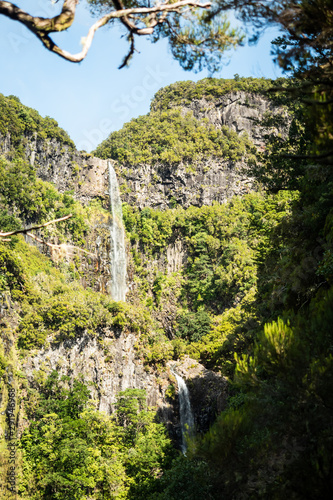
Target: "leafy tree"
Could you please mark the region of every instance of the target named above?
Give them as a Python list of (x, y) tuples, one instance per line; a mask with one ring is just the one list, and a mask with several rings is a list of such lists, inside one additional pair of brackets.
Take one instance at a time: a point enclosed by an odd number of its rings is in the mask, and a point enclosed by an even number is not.
[(174, 453), (172, 449), (170, 439), (166, 436), (166, 431), (163, 425), (155, 421), (155, 412), (151, 409), (147, 407), (145, 390), (135, 389), (128, 389), (118, 393), (116, 407), (116, 420), (119, 426), (118, 434), (124, 449), (124, 462), (127, 473), (132, 479), (128, 497), (129, 499), (145, 500), (155, 481), (160, 475), (162, 470), (167, 468)]
[(65, 131), (59, 127), (57, 121), (49, 117), (42, 118), (37, 111), (22, 104), (16, 96), (10, 96), (6, 97), (0, 93), (0, 113), (1, 117), (0, 126), (0, 134), (5, 137), (8, 134), (10, 134), (11, 143), (15, 148), (13, 154), (16, 156), (23, 156), (22, 145), (22, 140), (25, 135), (29, 135), (36, 133), (38, 138), (45, 139), (49, 139), (56, 138), (62, 144), (73, 150), (75, 146), (73, 142)]
[(51, 18), (43, 18), (31, 15), (9, 2), (0, 0), (0, 14), (23, 24), (39, 39), (48, 50), (71, 62), (80, 62), (85, 58), (93, 40), (96, 31), (103, 26), (120, 23), (126, 28), (130, 45), (130, 49), (121, 66), (126, 65), (135, 51), (135, 37), (148, 35), (155, 41), (162, 37), (168, 37), (173, 54), (187, 70), (197, 65), (199, 70), (204, 64), (213, 72), (219, 65), (224, 51), (238, 44), (242, 40), (238, 30), (231, 29), (229, 24), (224, 15), (219, 15), (217, 19), (208, 20), (201, 11), (205, 12), (210, 6), (209, 2), (203, 3), (193, 0), (168, 1), (162, 4), (144, 0), (135, 2), (128, 0), (89, 0), (91, 13), (102, 16), (90, 28), (87, 35), (83, 40), (83, 48), (79, 54), (71, 54), (61, 48), (50, 38), (50, 34), (67, 30), (74, 22), (78, 0), (64, 0), (59, 14)]
[(28, 493), (33, 498), (77, 499), (94, 494), (94, 498), (124, 498), (126, 490), (125, 473), (121, 460), (121, 454), (116, 443), (115, 425), (107, 416), (87, 408), (89, 392), (84, 384), (76, 380), (70, 390), (63, 387), (65, 380), (59, 381), (57, 372), (53, 372), (46, 381), (38, 395), (39, 405), (31, 410), (29, 416), (35, 419), (22, 437), (21, 445), (24, 452), (25, 468), (25, 477), (20, 486), (21, 492)]
[(124, 429), (124, 440), (132, 444), (134, 442), (135, 438), (140, 431), (147, 423), (147, 413), (142, 410), (146, 407), (145, 400), (146, 396), (144, 390), (134, 389), (129, 389), (120, 392), (119, 391), (116, 406), (117, 423)]
[(194, 500), (204, 498), (210, 500), (213, 498), (212, 483), (212, 472), (206, 462), (202, 460), (190, 460), (185, 457), (177, 457), (172, 464), (172, 468), (164, 473), (160, 480), (155, 482), (155, 491), (148, 496), (148, 500), (177, 500), (181, 498), (184, 500)]
[(211, 326), (211, 319), (208, 313), (203, 309), (199, 309), (196, 313), (186, 313), (180, 316), (177, 323), (176, 331), (176, 335), (187, 340), (192, 341), (197, 341), (210, 332)]
[(30, 398), (37, 397), (37, 405), (27, 405), (31, 422), (21, 439), (21, 445), (24, 455), (24, 478), (20, 485), (20, 492), (36, 500), (47, 498), (78, 500), (85, 498), (116, 500), (136, 498), (141, 499), (147, 498), (151, 485), (160, 474), (162, 466), (166, 468), (172, 456), (171, 444), (163, 426), (154, 422), (154, 411), (147, 409), (145, 390), (129, 389), (118, 394), (116, 418), (94, 410), (89, 403), (89, 391), (82, 382), (74, 379), (72, 388), (68, 389), (63, 385), (70, 381), (68, 376), (59, 381), (57, 372), (53, 372), (37, 393), (30, 392)]
[(146, 116), (141, 116), (124, 125), (120, 131), (111, 133), (109, 137), (99, 145), (94, 154), (102, 158), (111, 158), (120, 162), (135, 166), (140, 163), (155, 164), (161, 164), (161, 169), (165, 168), (164, 165), (175, 165), (181, 162), (195, 166), (197, 162), (208, 156), (234, 160), (240, 159), (251, 147), (250, 141), (245, 137), (239, 137), (235, 132), (223, 126), (220, 131), (204, 120), (198, 121), (190, 111), (184, 115), (180, 109), (170, 109), (165, 111), (152, 111)]

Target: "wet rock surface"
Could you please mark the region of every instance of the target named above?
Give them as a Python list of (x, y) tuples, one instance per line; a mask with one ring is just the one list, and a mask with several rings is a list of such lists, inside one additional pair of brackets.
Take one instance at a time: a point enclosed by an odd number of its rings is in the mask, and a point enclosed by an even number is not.
[(169, 362), (169, 366), (179, 375), (184, 378), (190, 394), (190, 400), (195, 422), (196, 432), (202, 433), (207, 431), (219, 413), (225, 408), (228, 394), (228, 384), (226, 379), (218, 373), (206, 369), (203, 365), (188, 357), (176, 362)]

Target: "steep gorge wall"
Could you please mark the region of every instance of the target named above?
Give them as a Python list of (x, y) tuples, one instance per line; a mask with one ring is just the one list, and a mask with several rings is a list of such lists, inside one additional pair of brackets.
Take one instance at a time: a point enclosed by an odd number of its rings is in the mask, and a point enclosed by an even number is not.
[[(60, 193), (68, 191), (74, 191), (74, 195), (77, 200), (85, 204), (97, 197), (105, 201), (106, 207), (108, 203), (107, 193), (108, 189), (108, 182), (107, 161), (93, 157), (91, 154), (74, 150), (67, 145), (60, 142), (56, 139), (39, 139), (36, 133), (23, 136), (22, 144), (25, 158), (31, 165), (35, 167), (38, 177), (45, 181), (50, 182), (57, 188)], [(0, 135), (0, 154), (6, 156), (11, 155), (13, 149), (10, 134), (6, 134), (6, 138)]]
[[(200, 120), (206, 118), (215, 128), (219, 129), (224, 125), (240, 135), (245, 133), (257, 148), (261, 149), (265, 149), (265, 139), (268, 135), (272, 134), (285, 136), (288, 132), (290, 124), (290, 117), (286, 108), (277, 105), (271, 100), (257, 93), (250, 93), (242, 91), (238, 91), (229, 93), (219, 98), (212, 100), (208, 100), (205, 98), (195, 99), (190, 103), (183, 106), (183, 112), (191, 110), (196, 118)], [(275, 125), (267, 121), (274, 117)]]
[[(156, 407), (160, 420), (165, 423), (176, 443), (181, 441), (181, 434), (179, 416), (179, 407), (176, 382), (169, 366), (176, 366), (177, 370), (188, 382), (197, 431), (204, 432), (214, 420), (216, 415), (225, 407), (227, 394), (227, 383), (225, 378), (206, 369), (196, 361), (186, 358), (176, 363), (170, 362), (158, 371), (144, 365), (137, 353), (138, 338), (132, 333), (122, 333), (109, 329), (95, 336), (84, 335), (78, 338), (67, 340), (58, 344), (50, 344), (22, 361), (21, 368), (25, 374), (30, 386), (38, 387), (38, 383), (46, 378), (52, 371), (56, 370), (60, 376), (68, 376), (71, 380), (78, 379), (83, 381), (89, 389), (92, 398), (98, 410), (110, 414), (114, 412), (117, 394), (129, 388), (145, 389), (147, 394), (147, 402), (149, 406)], [(172, 395), (168, 394), (173, 386)]]
[(142, 164), (134, 167), (123, 165), (118, 166), (121, 184), (125, 185), (123, 198), (127, 203), (136, 205), (142, 208), (149, 207), (164, 210), (179, 205), (183, 207), (210, 205), (214, 202), (223, 203), (230, 199), (235, 195), (242, 195), (248, 193), (253, 187), (253, 180), (244, 171), (244, 163), (227, 160), (223, 161), (215, 158), (207, 158), (202, 162), (190, 165), (182, 163), (174, 166), (159, 163), (154, 165)]
[(109, 414), (113, 412), (117, 393), (128, 388), (146, 389), (149, 406), (161, 406), (165, 391), (156, 384), (155, 376), (149, 370), (145, 371), (142, 362), (137, 359), (135, 348), (138, 338), (132, 333), (123, 334), (123, 333), (108, 330), (95, 336), (84, 335), (80, 337), (66, 340), (58, 344), (51, 344), (42, 349), (35, 355), (26, 359), (23, 363), (23, 368), (30, 383), (34, 384), (37, 375), (42, 376), (56, 370), (61, 376), (68, 375), (72, 379), (77, 378), (81, 379), (88, 385), (92, 398), (97, 404), (98, 409)]
[[(169, 402), (165, 393), (172, 378), (167, 370), (161, 374), (148, 370), (138, 358), (135, 347), (137, 339), (133, 333), (119, 335), (111, 331), (100, 337), (85, 336), (54, 345), (49, 345), (23, 360), (22, 367), (32, 386), (38, 373), (45, 376), (54, 370), (73, 379), (82, 375), (85, 382), (89, 383), (92, 396), (101, 411), (112, 412), (116, 395), (119, 391), (131, 387), (146, 388), (149, 404), (158, 406), (162, 419), (177, 428), (177, 401)], [(130, 204), (135, 204), (141, 208), (148, 207), (165, 209), (178, 203), (185, 208), (191, 205), (211, 205), (214, 201), (223, 203), (236, 194), (244, 194), (253, 189), (253, 180), (247, 175), (245, 162), (206, 158), (202, 162), (191, 165), (180, 164), (175, 167), (163, 164), (128, 166), (114, 163), (122, 188), (122, 200)], [(86, 205), (97, 198), (104, 209), (109, 210), (107, 162), (83, 152), (78, 152), (54, 139), (40, 140), (35, 133), (25, 136), (22, 143), (25, 157), (36, 168), (37, 174), (42, 180), (53, 183), (61, 193), (73, 190), (75, 199)], [(266, 113), (285, 113), (272, 105), (265, 98), (239, 93), (225, 96), (220, 100), (212, 102), (201, 99), (183, 107), (182, 112), (192, 111), (197, 119), (205, 118), (217, 128), (224, 126), (230, 127), (240, 134), (245, 132), (258, 148), (264, 148), (264, 135), (271, 130), (261, 131), (260, 122)], [(97, 291), (108, 292), (109, 268), (109, 217), (105, 212), (93, 219), (83, 253), (73, 249), (70, 241), (53, 249), (29, 240), (57, 261), (64, 259), (69, 263), (79, 256), (83, 284), (91, 286)], [(191, 379), (190, 390), (198, 427), (204, 430), (214, 417), (213, 413), (220, 411), (225, 403), (226, 391), (225, 380), (206, 371), (195, 362), (178, 366), (183, 377)], [(164, 255), (159, 255), (154, 260), (144, 259), (151, 280), (154, 275), (154, 268), (168, 274), (180, 272), (186, 261), (186, 248), (180, 239), (169, 244)], [(177, 297), (168, 296), (168, 306), (154, 314), (166, 331), (177, 311)], [(11, 139), (8, 135), (0, 139), (0, 154), (10, 155), (12, 148)], [(129, 298), (136, 298), (134, 267), (129, 266)], [(206, 388), (211, 389), (211, 395), (205, 399)], [(191, 363), (197, 367), (198, 371), (193, 370)]]
[[(27, 236), (27, 242), (36, 245), (56, 262), (63, 261), (74, 265), (81, 275), (81, 283), (103, 293), (109, 293), (110, 285), (110, 211), (107, 161), (94, 157), (90, 154), (78, 151), (54, 138), (42, 140), (34, 133), (23, 137), (22, 144), (25, 157), (35, 168), (40, 179), (53, 183), (60, 192), (72, 191), (76, 199), (85, 205), (94, 200), (98, 200), (104, 210), (96, 211), (89, 221), (89, 231), (86, 236), (85, 246), (82, 250), (75, 248), (71, 241), (64, 243), (54, 239), (49, 240), (53, 247), (38, 243)], [(210, 205), (215, 202), (224, 203), (235, 195), (244, 195), (254, 188), (254, 183), (247, 173), (246, 157), (241, 162), (218, 158), (208, 157), (201, 161), (191, 164), (169, 165), (165, 163), (141, 164), (134, 166), (123, 165), (113, 162), (120, 184), (122, 201), (140, 208), (151, 207), (163, 210), (178, 205), (184, 207)], [(240, 135), (246, 134), (258, 150), (265, 149), (265, 137), (270, 134), (287, 134), (290, 120), (287, 110), (260, 94), (238, 91), (213, 99), (204, 97), (181, 103), (181, 113), (191, 112), (199, 120), (205, 119), (216, 128), (228, 127)], [(186, 246), (182, 240), (171, 241), (163, 254), (152, 257), (141, 254), (143, 265), (147, 271), (147, 280), (151, 286), (158, 271), (170, 275), (181, 271), (186, 262)], [(167, 330), (177, 311), (177, 297), (170, 296), (166, 302), (162, 312), (156, 311), (156, 316)], [(131, 259), (128, 241), (128, 301), (138, 301), (135, 266)], [(0, 153), (10, 155), (12, 147), (10, 134), (0, 139)], [(269, 125), (268, 117), (275, 117), (277, 125)], [(169, 107), (174, 105), (170, 100)]]
[[(244, 195), (254, 188), (254, 179), (250, 177), (247, 171), (246, 157), (239, 161), (211, 157), (207, 157), (203, 161), (187, 164), (171, 165), (164, 163), (130, 165), (114, 163), (121, 188), (123, 201), (143, 208), (148, 207), (166, 209), (178, 204), (185, 208), (191, 205), (199, 206), (225, 202), (235, 195)], [(107, 161), (94, 157), (90, 154), (71, 149), (68, 145), (59, 143), (56, 139), (39, 140), (36, 133), (24, 137), (23, 143), (25, 158), (36, 167), (38, 176), (45, 181), (52, 182), (60, 192), (73, 190), (75, 198), (85, 204), (95, 198), (99, 198), (104, 206), (108, 206), (108, 198)], [(246, 134), (255, 147), (261, 150), (265, 148), (265, 137), (270, 134), (286, 135), (291, 122), (287, 111), (262, 95), (239, 91), (230, 93), (218, 99), (210, 100), (201, 98), (181, 106), (183, 114), (191, 111), (198, 120), (206, 119), (217, 129), (226, 126), (240, 135)], [(10, 135), (0, 138), (0, 154), (8, 154), (12, 148)], [(268, 125), (268, 117), (274, 117), (277, 125)]]
[[(197, 206), (211, 205), (213, 201), (223, 203), (236, 194), (242, 195), (250, 191), (253, 185), (253, 180), (247, 176), (244, 170), (245, 163), (213, 158), (207, 158), (203, 161), (192, 165), (185, 164), (171, 165), (158, 163), (153, 165), (139, 164), (134, 167), (129, 165), (112, 162), (118, 175), (123, 202), (136, 205), (141, 208), (150, 207), (161, 209), (166, 209), (171, 207), (176, 203), (186, 208), (191, 205)], [(86, 205), (92, 200), (98, 198), (104, 207), (109, 207), (108, 192), (108, 174), (107, 161), (83, 152), (73, 151), (66, 145), (62, 145), (55, 139), (38, 141), (35, 134), (24, 137), (24, 152), (26, 160), (35, 167), (38, 177), (55, 185), (59, 192), (73, 191), (75, 199)], [(9, 134), (5, 137), (0, 137), (0, 154), (6, 155), (11, 152), (12, 147)]]
[[(191, 164), (185, 164), (171, 165), (158, 163), (153, 165), (141, 164), (134, 167), (123, 165), (118, 166), (120, 176), (125, 186), (123, 196), (125, 201), (143, 208), (147, 206), (160, 209), (166, 209), (178, 204), (186, 208), (191, 205), (197, 206), (210, 205), (214, 202), (223, 203), (229, 200), (235, 195), (243, 195), (256, 188), (254, 180), (249, 174), (246, 157), (239, 161), (211, 157), (207, 157), (202, 161)], [(181, 106), (182, 115), (192, 111), (194, 117), (199, 120), (205, 119), (217, 129), (226, 127), (234, 131), (239, 135), (246, 135), (257, 150), (264, 150), (266, 137), (272, 134), (286, 136), (290, 123), (290, 118), (286, 109), (275, 104), (267, 98), (259, 94), (238, 91), (230, 93), (218, 99), (210, 100), (203, 98), (194, 100)], [(174, 107), (171, 100), (169, 107)]]

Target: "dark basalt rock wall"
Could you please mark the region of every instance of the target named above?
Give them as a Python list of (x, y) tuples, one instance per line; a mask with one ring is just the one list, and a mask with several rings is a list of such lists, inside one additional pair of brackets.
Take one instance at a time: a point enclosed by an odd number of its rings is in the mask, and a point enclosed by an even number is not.
[[(151, 207), (165, 209), (178, 204), (185, 208), (191, 205), (199, 206), (225, 202), (235, 195), (243, 195), (255, 188), (254, 181), (247, 172), (246, 157), (239, 161), (211, 157), (207, 157), (203, 161), (190, 164), (171, 165), (158, 163), (152, 165), (140, 164), (133, 166), (114, 163), (121, 187), (123, 201), (141, 207)], [(40, 140), (35, 133), (22, 138), (25, 157), (35, 167), (40, 178), (54, 184), (60, 192), (73, 190), (75, 198), (85, 204), (95, 198), (99, 198), (108, 207), (108, 197), (107, 160), (102, 160), (87, 153), (73, 150), (67, 145), (61, 144), (55, 139)], [(265, 137), (270, 134), (279, 134), (283, 136), (287, 133), (291, 121), (286, 109), (277, 106), (270, 100), (260, 95), (237, 91), (214, 100), (198, 99), (182, 107), (182, 113), (192, 112), (196, 119), (207, 119), (215, 128), (228, 127), (240, 135), (246, 134), (256, 147), (261, 150), (265, 148)], [(12, 148), (10, 135), (0, 138), (0, 154), (9, 154)], [(275, 118), (275, 126), (266, 126), (269, 117)]]
[[(119, 391), (133, 387), (146, 389), (149, 404), (157, 407), (161, 420), (166, 423), (176, 440), (180, 438), (180, 431), (176, 382), (168, 366), (160, 374), (146, 367), (136, 356), (135, 348), (136, 338), (132, 333), (118, 335), (115, 331), (104, 331), (92, 336), (88, 335), (55, 345), (50, 344), (22, 361), (22, 368), (26, 374), (30, 384), (34, 384), (35, 374), (39, 372), (46, 376), (54, 369), (62, 375), (69, 375), (71, 379), (82, 375), (85, 382), (89, 383), (92, 396), (100, 410), (109, 413), (113, 412), (116, 395)], [(214, 202), (223, 203), (235, 195), (242, 195), (254, 188), (253, 180), (246, 174), (246, 160), (236, 162), (214, 158), (205, 158), (202, 162), (191, 165), (180, 164), (173, 167), (163, 164), (131, 166), (115, 164), (121, 186), (123, 201), (143, 207), (152, 207), (164, 209), (179, 203), (182, 207), (210, 205)], [(36, 167), (37, 175), (45, 181), (52, 182), (61, 193), (73, 189), (75, 198), (85, 204), (96, 198), (100, 200), (104, 208), (109, 209), (107, 162), (61, 144), (55, 140), (39, 140), (35, 134), (24, 136), (22, 142), (26, 160)], [(196, 118), (206, 118), (217, 128), (224, 126), (230, 127), (239, 134), (246, 133), (257, 148), (264, 149), (266, 133), (286, 133), (288, 125), (288, 116), (282, 108), (278, 108), (261, 96), (237, 92), (215, 101), (198, 100), (183, 108), (182, 112), (192, 111)], [(188, 358), (177, 363), (177, 370), (185, 379), (189, 388), (196, 426), (198, 432), (206, 431), (217, 415), (225, 407), (227, 394), (227, 382), (223, 377), (207, 370), (197, 362)], [(91, 228), (84, 247), (80, 253), (82, 281), (97, 290), (107, 293), (110, 274), (109, 257), (109, 216), (105, 213), (90, 220)], [(167, 248), (166, 255), (160, 256), (158, 261), (149, 264), (169, 273), (180, 271), (186, 260), (186, 248), (180, 239)], [(51, 256), (53, 260), (72, 260), (77, 253), (69, 241), (54, 249), (29, 240)], [(260, 123), (267, 113), (280, 115), (284, 124), (281, 130), (263, 128)], [(11, 137), (0, 137), (0, 153), (10, 157), (12, 149)], [(176, 305), (169, 299), (168, 313), (171, 318), (176, 313)], [(162, 317), (158, 318), (167, 331), (168, 319), (164, 311)], [(173, 397), (167, 390), (171, 385), (176, 389)], [(129, 265), (129, 278), (134, 284), (134, 279)]]
[[(165, 423), (171, 435), (175, 442), (181, 442), (181, 435), (179, 415), (179, 407), (177, 382), (170, 369), (172, 365), (185, 380), (189, 389), (192, 408), (197, 432), (202, 432), (206, 431), (226, 405), (227, 391), (227, 382), (225, 378), (218, 374), (208, 370), (195, 360), (188, 357), (176, 362), (169, 362), (166, 367), (162, 368), (157, 372), (152, 368), (145, 367), (142, 361), (137, 358), (135, 345), (138, 339), (131, 333), (122, 333), (110, 329), (106, 329), (93, 336), (85, 334), (80, 337), (66, 340), (60, 343), (48, 343), (40, 350), (22, 360), (21, 370), (26, 374), (30, 386), (36, 385), (36, 380), (45, 378), (55, 369), (61, 376), (66, 375), (71, 379), (80, 378), (86, 383), (99, 410), (111, 414), (114, 410), (114, 406), (118, 392), (130, 388), (145, 389), (147, 394), (147, 402), (149, 406), (155, 406), (160, 420)], [(170, 387), (174, 388), (170, 396)]]

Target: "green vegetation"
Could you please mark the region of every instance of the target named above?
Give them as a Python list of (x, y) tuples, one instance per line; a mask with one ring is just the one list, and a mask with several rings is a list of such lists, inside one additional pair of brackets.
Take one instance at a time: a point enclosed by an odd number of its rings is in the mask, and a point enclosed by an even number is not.
[[(136, 333), (136, 355), (145, 365), (145, 370), (160, 375), (167, 361), (188, 355), (229, 378), (229, 405), (206, 434), (192, 439), (187, 457), (176, 455), (162, 425), (156, 422), (154, 410), (146, 408), (146, 393), (135, 388), (119, 393), (113, 416), (98, 413), (82, 380), (60, 379), (54, 373), (48, 378), (36, 375), (33, 385), (21, 382), (22, 405), (29, 421), (20, 443), (22, 453), (20, 489), (21, 499), (131, 499), (142, 500), (263, 498), (320, 499), (332, 497), (332, 401), (333, 363), (332, 351), (333, 297), (332, 288), (333, 270), (333, 176), (329, 154), (324, 160), (304, 157), (303, 150), (312, 152), (330, 139), (317, 137), (319, 128), (306, 120), (309, 112), (295, 96), (289, 137), (268, 137), (268, 146), (252, 165), (252, 173), (261, 181), (262, 191), (235, 198), (223, 205), (183, 208), (178, 206), (163, 212), (149, 208), (139, 209), (124, 203), (124, 218), (131, 254), (132, 304), (115, 303), (107, 296), (82, 287), (74, 264), (59, 263), (58, 267), (19, 237), (0, 243), (0, 294), (13, 305), (10, 316), (1, 318), (0, 373), (4, 384), (9, 363), (6, 348), (8, 330), (14, 335), (19, 355), (83, 335), (95, 336), (102, 343), (104, 333)], [(219, 133), (190, 114), (182, 115), (179, 109), (167, 109), (171, 101), (177, 106), (192, 98), (218, 98), (230, 89), (264, 91), (272, 82), (237, 79), (234, 83), (209, 79), (195, 84), (176, 84), (159, 93), (149, 116), (135, 119), (100, 146), (100, 154), (130, 164), (141, 162), (167, 164), (198, 162), (206, 155), (238, 157), (248, 151), (245, 137), (236, 147), (235, 136), (223, 130)], [(86, 208), (75, 202), (71, 193), (59, 194), (52, 185), (38, 180), (34, 169), (20, 158), (0, 161), (0, 221), (2, 230), (18, 228), (33, 221), (44, 222), (73, 212), (73, 218), (57, 228), (45, 230), (45, 235), (82, 245), (89, 230), (89, 213), (105, 215), (98, 201)], [(167, 272), (166, 256), (170, 250), (182, 253), (172, 271)], [(327, 108), (320, 116), (330, 130)], [(168, 397), (174, 396), (173, 388), (167, 388)], [(266, 125), (272, 124), (270, 115), (265, 117)]]
[(233, 160), (240, 159), (251, 147), (250, 142), (245, 136), (241, 138), (233, 131), (223, 126), (221, 130), (216, 129), (205, 120), (198, 121), (190, 111), (184, 115), (178, 108), (161, 112), (152, 112), (126, 123), (120, 131), (114, 132), (95, 150), (94, 154), (103, 159), (111, 158), (120, 162), (135, 166), (140, 163), (145, 163), (149, 164), (158, 163), (173, 165), (181, 162), (194, 164), (206, 157), (220, 157)]
[(32, 500), (51, 498), (61, 500), (90, 498), (103, 499), (144, 499), (150, 485), (159, 475), (170, 459), (172, 448), (163, 425), (154, 422), (154, 411), (147, 408), (145, 390), (131, 389), (119, 393), (114, 416), (111, 417), (95, 410), (89, 402), (89, 390), (80, 380), (74, 380), (68, 388), (69, 378), (64, 376), (60, 382), (57, 372), (52, 372), (43, 385), (36, 390), (31, 389), (27, 397), (28, 414), (31, 424), (22, 435), (21, 446), (23, 453), (23, 475), (19, 490), (22, 498)]
[(25, 139), (35, 133), (38, 139), (56, 139), (59, 143), (67, 146), (71, 149), (76, 148), (73, 142), (65, 131), (59, 127), (57, 122), (52, 118), (48, 117), (42, 118), (36, 110), (23, 105), (17, 97), (13, 96), (6, 97), (0, 93), (0, 133), (4, 138), (8, 134), (10, 134), (11, 143), (14, 148), (13, 152), (15, 156), (24, 156), (24, 147)]
[[(197, 498), (195, 491), (205, 491), (203, 497), (212, 499), (263, 498), (321, 499), (332, 497), (332, 383), (333, 375), (332, 352), (332, 200), (333, 188), (332, 165), (332, 54), (330, 42), (332, 36), (331, 5), (327, 1), (311, 2), (303, 1), (296, 5), (276, 3), (276, 11), (259, 2), (245, 3), (241, 18), (252, 22), (256, 15), (259, 27), (268, 20), (281, 23), (284, 33), (276, 42), (276, 53), (285, 70), (293, 69), (299, 80), (285, 99), (302, 99), (306, 104), (296, 116), (286, 141), (280, 137), (270, 141), (268, 149), (262, 156), (256, 171), (267, 190), (296, 189), (300, 192), (288, 217), (280, 221), (264, 242), (258, 273), (257, 292), (249, 308), (241, 304), (222, 313), (221, 328), (217, 325), (199, 341), (206, 342), (208, 357), (223, 363), (228, 353), (222, 344), (229, 326), (237, 325), (233, 335), (245, 326), (252, 310), (259, 321), (250, 321), (251, 339), (243, 338), (244, 343), (235, 357), (236, 369), (232, 378), (229, 405), (206, 435), (193, 440), (188, 460), (184, 463), (175, 463), (158, 483), (159, 496), (155, 495), (151, 499)], [(190, 476), (192, 480), (190, 484), (185, 481)]]
[(198, 312), (192, 313), (186, 313), (181, 315), (178, 321), (176, 335), (187, 340), (191, 341), (196, 341), (210, 332), (211, 328), (211, 319), (208, 313), (204, 310), (199, 308)]
[[(332, 275), (332, 171), (324, 165), (303, 173), (300, 193), (289, 193), (289, 205), (285, 192), (264, 196), (252, 195), (241, 200), (234, 200), (224, 208), (232, 214), (230, 207), (249, 203), (249, 197), (255, 210), (238, 211), (236, 218), (229, 217), (227, 228), (237, 227), (240, 241), (242, 236), (253, 252), (249, 274), (237, 272), (238, 259), (232, 266), (243, 285), (247, 284), (250, 276), (255, 278), (255, 284), (235, 304), (231, 304), (219, 315), (215, 315), (211, 300), (203, 301), (213, 323), (210, 332), (206, 333), (198, 316), (194, 329), (195, 312), (185, 312), (178, 328), (189, 343), (184, 347), (177, 346), (178, 354), (190, 353), (192, 357), (199, 356), (205, 366), (221, 370), (230, 377), (230, 396), (227, 410), (222, 413), (208, 433), (193, 440), (186, 460), (179, 458), (155, 485), (156, 491), (148, 498), (164, 500), (182, 497), (194, 500), (199, 492), (210, 499), (231, 498), (308, 498), (320, 499), (331, 497), (332, 473), (331, 469), (333, 416), (331, 387), (333, 378), (332, 337), (333, 312)], [(203, 246), (198, 256), (204, 263), (195, 282), (197, 291), (206, 290), (203, 272), (209, 263), (208, 255), (211, 247)], [(201, 314), (203, 306), (192, 300), (188, 305)], [(196, 334), (204, 333), (199, 339), (189, 337), (192, 330)], [(225, 248), (229, 248), (228, 239), (224, 237)], [(202, 214), (208, 211), (206, 207), (197, 211)], [(189, 245), (189, 263), (191, 256), (191, 245)], [(174, 339), (171, 343), (177, 353)], [(225, 288), (229, 291), (230, 281)]]
[(189, 105), (194, 100), (204, 99), (208, 101), (216, 100), (231, 92), (243, 91), (252, 94), (265, 94), (275, 86), (288, 86), (288, 80), (281, 78), (276, 80), (272, 80), (264, 78), (240, 77), (236, 74), (234, 79), (205, 78), (197, 82), (189, 81), (182, 81), (174, 83), (159, 90), (156, 94), (151, 104), (151, 111), (165, 111), (170, 108)]
[[(132, 243), (132, 253), (137, 275), (137, 283), (141, 290), (141, 297), (155, 311), (168, 310), (171, 296), (177, 303), (177, 311), (170, 329), (174, 338), (170, 344), (170, 338), (150, 335), (148, 342), (149, 352), (145, 351), (146, 360), (150, 363), (156, 363), (187, 353), (205, 363), (207, 367), (220, 369), (229, 376), (235, 366), (234, 353), (241, 352), (251, 344), (259, 323), (268, 316), (260, 304), (264, 300), (266, 281), (270, 278), (266, 265), (272, 254), (277, 255), (283, 250), (283, 234), (291, 222), (292, 211), (299, 197), (297, 192), (282, 191), (276, 194), (268, 195), (253, 193), (240, 198), (236, 197), (227, 204), (202, 207), (178, 208), (162, 212), (147, 208), (142, 210), (124, 205), (124, 220), (128, 235)], [(152, 283), (152, 290), (147, 289), (147, 268), (151, 259), (157, 259), (166, 254), (167, 246), (181, 240), (186, 251), (186, 262), (179, 277), (164, 275), (157, 271), (150, 271), (148, 278)]]
[(42, 223), (62, 217), (71, 213), (74, 216), (57, 227), (45, 230), (45, 236), (52, 234), (62, 240), (61, 233), (69, 235), (74, 243), (83, 244), (88, 226), (86, 222), (83, 207), (75, 201), (71, 192), (60, 194), (53, 185), (37, 178), (35, 170), (29, 163), (21, 159), (17, 159), (10, 161), (0, 156), (0, 222), (2, 231), (9, 231), (22, 228), (22, 223), (28, 224), (33, 223)]
[(108, 296), (83, 289), (82, 285), (69, 272), (63, 273), (56, 269), (48, 258), (40, 254), (37, 249), (26, 244), (21, 237), (13, 240), (8, 248), (5, 243), (0, 244), (0, 268), (2, 276), (0, 283), (0, 291), (10, 294), (11, 298), (19, 303), (20, 311), (20, 321), (17, 328), (18, 348), (26, 350), (34, 349), (44, 346), (46, 340), (53, 342), (59, 342), (67, 338), (77, 337), (85, 333), (95, 335), (102, 332), (104, 328), (116, 328), (124, 331), (145, 332), (150, 326), (149, 314), (142, 309), (133, 308), (129, 305), (112, 301)]
[[(194, 444), (192, 458), (204, 460), (215, 475), (206, 482), (207, 487), (211, 486), (211, 498), (232, 498), (235, 490), (251, 497), (251, 492), (255, 490), (257, 498), (306, 498), (310, 490), (312, 498), (328, 498), (331, 479), (330, 463), (332, 454), (332, 396), (330, 388), (332, 381), (332, 357), (329, 346), (332, 342), (332, 290), (323, 292), (311, 302), (308, 311), (266, 324), (255, 344), (253, 354), (244, 354), (238, 358), (234, 390), (228, 411), (222, 413), (208, 434)], [(214, 491), (220, 492), (215, 497)]]

